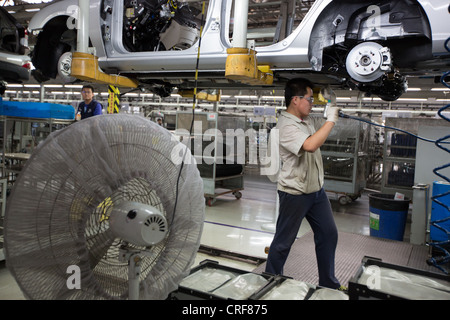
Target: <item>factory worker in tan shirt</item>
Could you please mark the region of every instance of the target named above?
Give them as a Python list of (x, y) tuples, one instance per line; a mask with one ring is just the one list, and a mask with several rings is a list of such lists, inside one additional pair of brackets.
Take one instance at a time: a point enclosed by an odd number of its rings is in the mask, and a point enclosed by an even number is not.
[(279, 154), (282, 165), (278, 177), (278, 192), (280, 203), (275, 235), (269, 250), (268, 259), (266, 265), (266, 272), (273, 274), (283, 274), (283, 268), (293, 243), (298, 233), (303, 218), (307, 219), (314, 233), (314, 237), (319, 275), (319, 286), (335, 289), (343, 288), (335, 277), (334, 270), (335, 252), (338, 235), (329, 200), (323, 188), (324, 175), (320, 147), (326, 140), (338, 119), (339, 108), (333, 106), (329, 108), (326, 121), (308, 116), (312, 110), (313, 98), (313, 84), (306, 79), (298, 78), (287, 82), (285, 89), (285, 98), (287, 109), (280, 114), (277, 125), (275, 129), (279, 130)]

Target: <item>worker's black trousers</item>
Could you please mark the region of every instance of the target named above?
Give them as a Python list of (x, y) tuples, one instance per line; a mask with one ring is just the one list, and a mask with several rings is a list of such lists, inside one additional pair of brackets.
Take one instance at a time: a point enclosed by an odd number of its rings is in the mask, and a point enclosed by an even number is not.
[(338, 235), (329, 200), (325, 192), (322, 188), (320, 191), (309, 194), (294, 195), (278, 191), (280, 205), (279, 210), (279, 214), (276, 225), (276, 232), (272, 243), (269, 250), (268, 259), (266, 265), (266, 272), (277, 275), (283, 273), (283, 268), (290, 251), (291, 247), (297, 236), (303, 218), (306, 218), (312, 228), (314, 235), (315, 248), (319, 274), (319, 286), (335, 289), (341, 287), (335, 276), (335, 253), (338, 239)]

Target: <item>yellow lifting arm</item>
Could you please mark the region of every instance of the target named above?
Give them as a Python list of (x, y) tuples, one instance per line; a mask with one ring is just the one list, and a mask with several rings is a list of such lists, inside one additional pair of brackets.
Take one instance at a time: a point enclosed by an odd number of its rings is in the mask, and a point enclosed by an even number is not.
[(273, 73), (269, 66), (265, 65), (261, 66), (257, 66), (256, 55), (256, 50), (245, 48), (229, 48), (227, 51), (228, 55), (226, 60), (225, 77), (232, 80), (252, 85), (271, 85), (273, 82)]
[[(196, 99), (201, 100), (203, 100), (215, 102), (219, 102), (221, 93), (220, 91), (218, 92), (213, 93), (206, 91), (201, 91), (197, 93), (196, 94)], [(194, 90), (179, 90), (178, 92), (182, 97), (187, 98), (192, 98), (194, 95)]]
[(110, 75), (105, 73), (99, 68), (98, 61), (98, 57), (94, 56), (94, 55), (82, 52), (73, 52), (72, 57), (71, 72), (71, 76), (72, 76), (78, 79), (90, 82), (105, 84), (107, 84), (119, 87), (129, 87), (134, 88), (138, 87), (138, 81), (133, 79), (128, 78), (123, 76), (115, 75)]

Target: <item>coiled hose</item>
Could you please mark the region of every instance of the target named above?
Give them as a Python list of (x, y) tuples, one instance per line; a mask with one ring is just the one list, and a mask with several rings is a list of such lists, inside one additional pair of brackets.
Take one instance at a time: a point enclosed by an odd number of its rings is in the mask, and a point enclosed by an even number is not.
[[(450, 244), (450, 231), (441, 225), (450, 220), (450, 204), (440, 201), (440, 199), (450, 195), (450, 190), (448, 191), (431, 197), (432, 201), (446, 209), (448, 214), (445, 218), (437, 220), (430, 221), (430, 225), (435, 227), (442, 231), (448, 236), (447, 240), (436, 242), (430, 242), (429, 245), (442, 251), (445, 254), (442, 256), (430, 258), (427, 263), (436, 267), (448, 275), (448, 271), (440, 266), (450, 262), (450, 252), (446, 249)], [(450, 154), (450, 149), (443, 145), (450, 139), (450, 135), (447, 135), (435, 141), (435, 145)], [(450, 183), (450, 178), (439, 172), (450, 166), (450, 162), (444, 165), (433, 169), (433, 173), (434, 173), (441, 178)], [(450, 109), (450, 103), (438, 110), (438, 115), (443, 119), (450, 122), (450, 119), (443, 114), (444, 110)], [(450, 75), (450, 71), (446, 71), (441, 78), (441, 83), (446, 87), (450, 89), (450, 85), (446, 82), (446, 78)], [(445, 43), (446, 50), (450, 52), (449, 44), (450, 38), (448, 38)]]

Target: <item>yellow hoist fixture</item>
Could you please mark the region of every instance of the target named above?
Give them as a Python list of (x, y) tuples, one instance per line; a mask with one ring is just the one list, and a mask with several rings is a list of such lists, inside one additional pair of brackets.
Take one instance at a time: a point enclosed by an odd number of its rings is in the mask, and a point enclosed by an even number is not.
[(225, 73), (226, 78), (239, 82), (251, 85), (271, 85), (273, 82), (273, 73), (269, 65), (257, 65), (256, 52), (255, 50), (246, 48), (229, 48), (227, 51), (228, 55), (226, 60)]
[(320, 88), (314, 88), (313, 91), (314, 105), (326, 105), (328, 102), (328, 100), (324, 97), (322, 93), (322, 89)]
[[(220, 90), (213, 93), (207, 90), (205, 91), (201, 91), (196, 93), (196, 99), (200, 100), (204, 100), (214, 102), (220, 102), (221, 92)], [(194, 90), (179, 90), (178, 92), (182, 97), (187, 98), (192, 98), (194, 95)]]
[(129, 87), (134, 88), (138, 87), (138, 81), (133, 79), (128, 78), (123, 76), (115, 75), (110, 75), (105, 73), (99, 68), (98, 61), (98, 57), (94, 56), (94, 55), (82, 52), (73, 52), (72, 57), (71, 72), (71, 76), (81, 80), (91, 82), (112, 85), (118, 87)]

